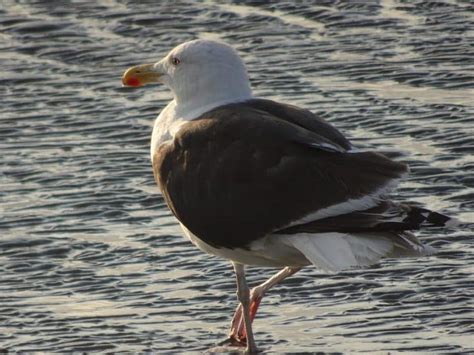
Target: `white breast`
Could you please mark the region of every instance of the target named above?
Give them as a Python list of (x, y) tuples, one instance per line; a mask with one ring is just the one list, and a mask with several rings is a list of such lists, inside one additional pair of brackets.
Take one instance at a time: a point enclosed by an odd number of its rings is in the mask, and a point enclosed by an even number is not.
[(150, 154), (152, 160), (155, 152), (161, 144), (167, 141), (172, 139), (173, 136), (171, 135), (170, 128), (172, 124), (176, 119), (175, 108), (175, 101), (173, 100), (164, 108), (155, 120), (151, 139)]

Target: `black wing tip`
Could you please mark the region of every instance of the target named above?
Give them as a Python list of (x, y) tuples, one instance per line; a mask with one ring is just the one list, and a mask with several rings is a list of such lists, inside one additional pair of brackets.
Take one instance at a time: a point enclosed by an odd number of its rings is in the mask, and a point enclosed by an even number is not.
[(446, 215), (441, 213), (429, 210), (424, 208), (413, 207), (410, 212), (406, 219), (415, 218), (419, 219), (418, 224), (422, 227), (453, 227), (463, 223), (455, 218)]
[(365, 211), (355, 211), (348, 214), (330, 217), (306, 223), (283, 228), (274, 233), (280, 234), (313, 233), (334, 232), (349, 233), (386, 232), (401, 232), (413, 230), (418, 230), (426, 228), (442, 227), (451, 228), (458, 226), (463, 223), (456, 219), (443, 214), (419, 207), (402, 204), (403, 205), (393, 205), (398, 207), (404, 216), (397, 221), (383, 220), (377, 220), (377, 216), (383, 217), (383, 213), (377, 214), (376, 209), (383, 205), (380, 205)]

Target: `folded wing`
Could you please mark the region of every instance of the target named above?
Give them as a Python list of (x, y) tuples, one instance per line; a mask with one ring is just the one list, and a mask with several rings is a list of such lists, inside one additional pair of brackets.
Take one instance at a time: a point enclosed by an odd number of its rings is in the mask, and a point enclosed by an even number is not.
[(379, 204), (387, 190), (408, 171), (406, 166), (377, 153), (346, 153), (350, 146), (337, 130), (321, 120), (308, 127), (301, 118), (284, 119), (264, 110), (245, 103), (223, 106), (183, 125), (172, 143), (161, 146), (155, 154), (153, 162), (155, 177), (169, 206), (178, 219), (193, 233), (210, 245), (231, 248), (248, 246), (254, 240), (286, 228), (324, 218), (372, 208)]

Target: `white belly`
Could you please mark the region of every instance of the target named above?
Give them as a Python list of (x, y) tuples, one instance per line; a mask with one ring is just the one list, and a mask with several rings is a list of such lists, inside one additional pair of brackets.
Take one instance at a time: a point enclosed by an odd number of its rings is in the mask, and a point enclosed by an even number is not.
[(185, 234), (193, 244), (206, 253), (247, 265), (253, 265), (274, 267), (297, 266), (305, 266), (311, 264), (299, 250), (283, 242), (283, 238), (277, 235), (268, 236), (252, 243), (248, 249), (237, 248), (233, 249), (225, 248), (216, 248), (204, 242), (187, 229), (184, 225), (181, 224)]

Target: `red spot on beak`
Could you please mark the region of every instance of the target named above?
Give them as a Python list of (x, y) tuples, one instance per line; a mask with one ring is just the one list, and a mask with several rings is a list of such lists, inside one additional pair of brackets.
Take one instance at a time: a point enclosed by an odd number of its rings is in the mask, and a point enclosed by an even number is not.
[(131, 78), (127, 78), (126, 82), (124, 84), (128, 86), (137, 87), (142, 85), (140, 81), (135, 77), (129, 77)]

